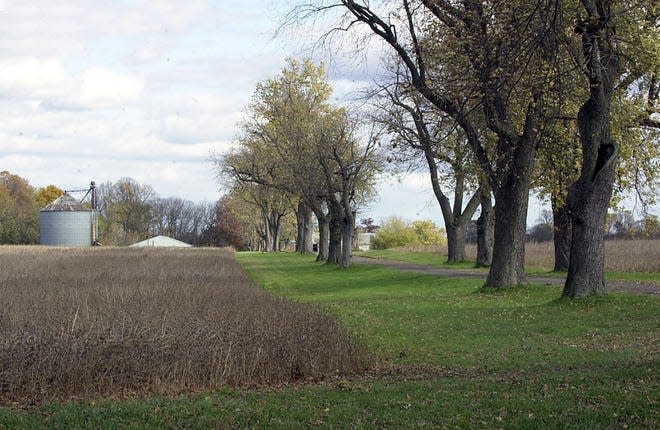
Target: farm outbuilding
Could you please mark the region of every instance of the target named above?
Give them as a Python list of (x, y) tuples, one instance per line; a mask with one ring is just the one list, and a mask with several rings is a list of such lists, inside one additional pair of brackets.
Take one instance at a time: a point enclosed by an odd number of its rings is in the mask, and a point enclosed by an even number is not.
[(67, 193), (66, 193), (45, 207), (40, 212), (40, 243), (44, 245), (67, 246), (91, 246), (93, 242), (93, 231), (94, 211), (86, 207), (76, 199)]
[(136, 243), (129, 246), (132, 247), (192, 247), (192, 245), (167, 236), (160, 235)]

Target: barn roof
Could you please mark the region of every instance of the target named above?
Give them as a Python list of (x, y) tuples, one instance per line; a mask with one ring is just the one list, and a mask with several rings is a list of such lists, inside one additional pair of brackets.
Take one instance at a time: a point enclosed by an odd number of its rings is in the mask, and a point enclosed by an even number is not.
[(155, 237), (154, 237), (138, 242), (129, 246), (133, 247), (192, 247), (192, 245), (167, 236), (160, 235)]

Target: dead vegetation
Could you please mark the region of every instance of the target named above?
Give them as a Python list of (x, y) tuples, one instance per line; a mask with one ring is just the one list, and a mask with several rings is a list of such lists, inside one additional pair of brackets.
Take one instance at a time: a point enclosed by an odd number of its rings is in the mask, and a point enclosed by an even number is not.
[(214, 249), (63, 249), (36, 247), (0, 247), (0, 401), (143, 394), (168, 394), (216, 389), (226, 384), (235, 385), (269, 384), (350, 374), (365, 368), (368, 360), (365, 350), (355, 338), (333, 318), (316, 307), (291, 302), (274, 296), (253, 285), (236, 262), (231, 251)]
[[(655, 273), (660, 272), (660, 239), (642, 239), (638, 240), (609, 240), (605, 242), (606, 249), (605, 254), (605, 267), (607, 271)], [(540, 243), (527, 243), (525, 247), (525, 261), (527, 266), (552, 270), (554, 263), (554, 251), (552, 242), (542, 242)], [(418, 251), (435, 252), (447, 256), (447, 246), (412, 246), (407, 248), (411, 251)], [(476, 259), (476, 245), (468, 244), (466, 248), (466, 258), (471, 259)]]
[[(610, 271), (635, 272), (653, 273), (660, 272), (660, 240), (651, 240), (642, 239), (638, 240), (609, 240), (605, 241), (605, 270)], [(526, 264), (533, 267), (540, 267), (549, 270), (553, 269), (554, 259), (554, 250), (552, 242), (544, 242), (542, 243), (530, 243), (526, 244)]]

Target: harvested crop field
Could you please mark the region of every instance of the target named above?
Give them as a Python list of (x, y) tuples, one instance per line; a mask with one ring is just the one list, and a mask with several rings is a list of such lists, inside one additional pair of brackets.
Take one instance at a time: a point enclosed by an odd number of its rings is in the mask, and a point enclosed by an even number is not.
[(369, 365), (366, 351), (348, 330), (318, 307), (296, 303), (271, 295), (253, 284), (236, 262), (232, 251), (215, 249), (153, 249), (103, 248), (73, 249), (34, 247), (0, 247), (0, 402), (144, 394), (170, 394), (215, 389), (227, 385), (237, 386), (271, 384), (355, 373)]

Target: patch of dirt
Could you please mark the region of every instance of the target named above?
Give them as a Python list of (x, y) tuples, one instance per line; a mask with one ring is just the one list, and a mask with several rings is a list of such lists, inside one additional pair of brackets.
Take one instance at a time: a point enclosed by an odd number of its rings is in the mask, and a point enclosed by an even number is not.
[[(358, 256), (353, 256), (354, 263), (386, 266), (400, 270), (438, 276), (481, 279), (485, 281), (487, 276), (487, 271), (474, 269), (463, 269), (441, 268), (430, 266), (404, 262), (364, 257)], [(649, 295), (660, 295), (660, 284), (651, 282), (615, 281), (607, 281), (607, 290)], [(527, 279), (529, 283), (547, 285), (563, 286), (565, 281), (564, 277), (554, 277), (535, 275), (528, 275)]]

